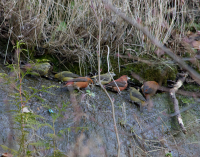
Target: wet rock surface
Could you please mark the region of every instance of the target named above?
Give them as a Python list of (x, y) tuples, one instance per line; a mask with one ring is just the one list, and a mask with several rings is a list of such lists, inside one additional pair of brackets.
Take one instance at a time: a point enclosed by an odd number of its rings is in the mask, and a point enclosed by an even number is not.
[[(35, 114), (44, 117), (37, 120), (45, 125), (44, 126), (32, 128), (27, 130), (29, 131), (27, 144), (41, 140), (52, 144), (51, 138), (47, 135), (54, 132), (57, 135), (55, 144), (57, 149), (69, 156), (74, 154), (94, 156), (117, 156), (117, 142), (113, 124), (111, 103), (101, 88), (96, 86), (89, 92), (84, 90), (81, 92), (75, 91), (73, 95), (58, 82), (41, 78), (34, 78), (25, 76), (23, 80), (22, 90), (29, 95), (33, 94), (33, 90), (28, 87), (33, 87), (38, 90), (41, 90), (43, 86), (48, 87), (55, 85), (55, 87), (47, 88), (46, 92), (42, 91), (35, 93), (38, 96), (32, 98), (24, 104)], [(171, 102), (167, 93), (156, 94), (152, 99), (154, 104), (153, 110), (149, 113), (146, 107), (143, 112), (139, 112), (139, 107), (135, 104), (130, 103), (129, 98), (129, 93), (126, 89), (120, 95), (116, 93), (110, 92), (109, 93), (115, 104), (115, 113), (121, 146), (121, 156), (164, 156), (171, 151), (173, 157), (182, 157), (195, 156), (200, 154), (199, 145), (199, 117), (200, 117), (198, 105), (193, 109), (183, 112), (182, 116), (188, 132), (185, 136), (180, 130), (178, 126), (174, 127), (175, 123), (173, 118), (166, 118), (169, 111), (169, 106)], [(2, 130), (0, 136), (0, 144), (10, 147), (16, 150), (20, 147), (18, 136), (20, 135), (19, 130), (11, 129), (17, 125), (13, 118), (14, 112), (9, 112), (10, 110), (17, 109), (20, 103), (17, 103), (14, 93), (19, 93), (7, 83), (1, 80), (0, 108), (1, 106), (0, 116), (1, 120), (0, 123)], [(48, 150), (43, 147), (43, 151), (35, 150), (39, 152), (39, 156), (50, 156), (53, 152), (53, 148)], [(1, 72), (8, 73), (8, 69), (1, 65)], [(60, 114), (53, 124), (53, 114)], [(54, 130), (45, 124), (54, 125)], [(50, 108), (54, 113), (49, 113)], [(0, 149), (2, 154), (4, 149)], [(44, 101), (40, 100), (41, 97)]]

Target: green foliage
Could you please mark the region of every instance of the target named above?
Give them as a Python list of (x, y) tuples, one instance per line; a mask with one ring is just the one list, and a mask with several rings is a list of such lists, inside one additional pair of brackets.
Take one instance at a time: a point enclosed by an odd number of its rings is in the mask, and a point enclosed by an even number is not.
[(200, 26), (199, 23), (188, 23), (190, 24), (186, 23), (185, 26), (185, 30), (188, 30), (192, 32), (196, 32), (196, 30), (200, 30)]
[(173, 157), (171, 153), (167, 153), (166, 155), (165, 153), (165, 157)]
[(86, 90), (86, 92), (89, 96), (94, 97), (95, 97), (95, 93), (91, 92), (90, 90)]
[(49, 157), (66, 157), (66, 155), (61, 152), (57, 150), (53, 153), (55, 154)]
[(8, 148), (8, 147), (4, 145), (0, 145), (1, 146), (3, 150), (11, 152), (13, 155), (17, 155), (18, 153), (16, 150)]
[(199, 86), (198, 86), (194, 84), (184, 84), (184, 90), (188, 91), (199, 92), (200, 91)]
[(60, 21), (59, 27), (58, 25), (57, 31), (61, 31), (65, 32), (67, 28), (67, 26), (65, 22), (63, 20), (61, 23)]
[(36, 59), (36, 63), (38, 63), (49, 62), (51, 60), (47, 59), (43, 58), (44, 59)]
[[(55, 130), (55, 124), (59, 118), (63, 117), (63, 112), (66, 112), (66, 108), (68, 105), (68, 103), (63, 103), (62, 108), (56, 107), (55, 110), (57, 113), (51, 113), (52, 122), (48, 123), (46, 122), (45, 118), (39, 115), (27, 111), (23, 113), (23, 109), (26, 105), (31, 99), (36, 98), (41, 102), (44, 102), (44, 99), (39, 96), (38, 97), (38, 93), (44, 92), (53, 95), (48, 89), (53, 88), (61, 88), (54, 85), (46, 86), (42, 85), (40, 89), (37, 89), (33, 87), (28, 87), (29, 91), (27, 91), (23, 88), (24, 84), (23, 85), (23, 80), (25, 76), (28, 72), (24, 73), (20, 71), (20, 53), (25, 50), (21, 49), (21, 46), (25, 44), (21, 41), (19, 41), (14, 48), (18, 51), (18, 63), (13, 65), (7, 65), (11, 70), (11, 72), (15, 72), (17, 74), (12, 78), (6, 79), (7, 75), (3, 73), (0, 73), (0, 78), (5, 79), (5, 84), (9, 84), (13, 83), (15, 84), (14, 88), (15, 88), (17, 92), (13, 92), (11, 95), (15, 99), (11, 101), (16, 108), (8, 111), (12, 117), (14, 121), (14, 128), (18, 135), (16, 140), (18, 141), (19, 146), (19, 150), (13, 150), (3, 145), (1, 147), (5, 150), (9, 150), (13, 155), (22, 156), (32, 156), (33, 152), (29, 149), (31, 144), (37, 147), (42, 147), (47, 150), (49, 149), (53, 149), (53, 156), (57, 156), (59, 154), (60, 156), (64, 155), (56, 148), (56, 140), (63, 137), (62, 136), (66, 129), (69, 131), (71, 130), (68, 128), (61, 130)], [(48, 132), (46, 135), (47, 139), (35, 141), (29, 140), (31, 132), (32, 133), (43, 127), (49, 127), (52, 132)], [(42, 59), (37, 61), (38, 62), (48, 61)], [(49, 108), (48, 104), (45, 106)], [(58, 132), (58, 134), (55, 133)]]
[(185, 97), (182, 96), (180, 100), (182, 101), (182, 103), (186, 104), (190, 104), (195, 103), (195, 102), (194, 98), (189, 97), (191, 98)]

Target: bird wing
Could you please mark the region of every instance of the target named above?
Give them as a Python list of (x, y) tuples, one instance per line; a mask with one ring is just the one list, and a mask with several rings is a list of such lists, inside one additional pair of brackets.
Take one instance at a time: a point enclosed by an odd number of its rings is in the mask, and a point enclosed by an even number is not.
[(115, 82), (117, 83), (115, 84), (116, 83), (112, 82), (107, 85), (108, 87), (113, 86), (111, 87), (116, 87), (116, 85), (117, 84), (118, 87), (123, 87), (128, 83), (125, 81), (121, 81), (123, 82)]
[(143, 90), (144, 94), (150, 94), (154, 92), (155, 92), (155, 90), (151, 88), (147, 87), (144, 87)]
[(140, 91), (136, 92), (131, 91), (131, 94), (132, 96), (137, 98), (143, 101), (147, 101), (146, 100), (141, 94), (141, 93), (138, 92)]
[(69, 81), (72, 82), (88, 82), (88, 79), (83, 77), (78, 77), (80, 78), (75, 78)]
[(55, 75), (55, 76), (59, 78), (60, 77), (73, 77), (71, 78), (81, 77), (79, 75), (69, 72), (62, 72)]
[[(75, 78), (76, 77), (81, 77), (79, 75), (72, 73), (67, 73), (69, 74), (65, 74), (62, 76), (67, 77), (71, 77)], [(67, 76), (65, 76), (65, 75), (66, 75)]]
[(100, 76), (100, 80), (103, 81), (109, 81), (111, 78), (109, 76), (105, 75), (104, 76)]
[[(106, 74), (102, 74), (101, 76), (100, 74), (100, 80), (107, 81), (111, 79), (111, 77), (110, 76)], [(98, 75), (92, 77), (94, 80), (94, 78), (98, 80)]]

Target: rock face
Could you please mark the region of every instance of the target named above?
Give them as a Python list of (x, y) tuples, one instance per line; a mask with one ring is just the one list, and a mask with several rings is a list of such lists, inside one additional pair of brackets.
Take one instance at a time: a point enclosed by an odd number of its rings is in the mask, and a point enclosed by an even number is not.
[[(53, 115), (57, 114), (61, 115), (54, 121), (54, 128), (57, 134), (56, 141), (56, 147), (65, 154), (70, 155), (74, 154), (94, 156), (110, 156), (117, 155), (117, 143), (112, 116), (112, 110), (110, 102), (106, 95), (100, 87), (95, 87), (90, 92), (86, 91), (82, 93), (75, 92), (70, 94), (68, 90), (64, 88), (58, 88), (62, 86), (57, 82), (50, 80), (42, 79), (37, 79), (29, 77), (24, 77), (22, 88), (29, 95), (33, 94), (33, 90), (28, 87), (33, 87), (38, 90), (41, 90), (44, 86), (49, 87), (55, 84), (55, 87), (44, 89), (49, 92), (40, 91), (34, 95), (38, 96), (30, 99), (25, 105), (28, 109), (32, 110), (34, 114), (41, 116), (45, 118), (38, 118), (38, 123), (47, 123), (52, 126), (53, 119)], [(186, 126), (190, 125), (190, 129), (188, 129), (188, 134), (185, 136), (174, 127), (175, 123), (167, 117), (170, 101), (168, 93), (158, 94), (152, 97), (154, 105), (152, 112), (148, 112), (146, 107), (142, 114), (139, 110), (139, 107), (129, 102), (129, 92), (125, 90), (120, 94), (109, 92), (111, 98), (113, 98), (115, 106), (115, 113), (121, 146), (121, 157), (137, 155), (165, 156), (166, 152), (171, 151), (172, 155), (176, 157), (182, 153), (182, 156), (194, 156), (200, 153), (198, 147), (193, 146), (196, 144), (183, 144), (183, 138), (186, 143), (191, 143), (200, 140), (199, 131), (198, 125), (195, 121), (195, 119), (199, 119), (200, 115), (197, 108), (181, 113)], [(1, 109), (0, 116), (1, 118), (0, 125), (2, 129), (0, 136), (0, 144), (18, 150), (19, 148), (20, 131), (12, 129), (10, 128), (17, 127), (18, 123), (13, 123), (14, 121), (13, 117), (15, 112), (6, 112), (12, 109), (18, 110), (17, 103), (19, 100), (15, 98), (13, 94), (17, 92), (17, 91), (3, 81), (0, 85), (0, 105)], [(39, 128), (38, 129), (35, 124), (35, 129), (28, 129), (27, 140), (33, 136), (33, 133), (45, 140), (49, 143), (53, 144), (50, 140), (53, 138), (49, 135), (53, 133), (52, 129), (46, 125)], [(48, 150), (48, 155), (52, 155), (53, 151), (53, 147)], [(174, 148), (174, 139), (180, 149)], [(30, 141), (34, 143), (38, 141), (37, 138)], [(48, 112), (50, 108), (53, 112), (52, 113)], [(2, 149), (0, 149), (0, 153), (4, 153)], [(183, 149), (186, 152), (178, 152)], [(6, 72), (1, 67), (2, 72)], [(163, 148), (158, 150), (156, 147)]]

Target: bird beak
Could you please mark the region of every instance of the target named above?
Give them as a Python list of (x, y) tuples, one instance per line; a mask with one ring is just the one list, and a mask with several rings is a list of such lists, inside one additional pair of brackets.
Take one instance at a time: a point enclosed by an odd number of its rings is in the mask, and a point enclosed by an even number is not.
[(128, 80), (132, 78), (128, 77), (127, 77)]
[(111, 74), (112, 76), (116, 76), (116, 74), (112, 72)]

